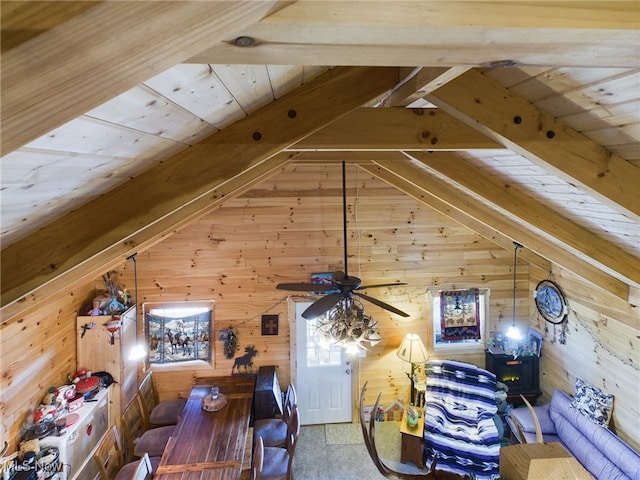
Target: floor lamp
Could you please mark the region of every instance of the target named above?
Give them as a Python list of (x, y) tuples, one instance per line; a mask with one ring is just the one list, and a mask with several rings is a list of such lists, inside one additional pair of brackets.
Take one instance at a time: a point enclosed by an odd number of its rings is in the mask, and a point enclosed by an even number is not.
[(428, 358), (428, 354), (425, 346), (420, 338), (417, 334), (408, 333), (404, 338), (400, 346), (397, 351), (397, 356), (402, 360), (411, 363), (411, 373), (406, 375), (411, 379), (411, 403), (415, 404), (415, 372), (418, 364), (424, 364)]

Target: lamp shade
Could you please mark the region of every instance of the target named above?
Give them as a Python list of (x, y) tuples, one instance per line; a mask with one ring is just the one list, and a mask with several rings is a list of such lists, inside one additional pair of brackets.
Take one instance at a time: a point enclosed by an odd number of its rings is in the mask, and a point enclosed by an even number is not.
[(426, 362), (428, 358), (428, 354), (425, 346), (420, 338), (417, 334), (409, 333), (404, 338), (400, 346), (397, 351), (397, 355), (400, 359), (413, 364)]

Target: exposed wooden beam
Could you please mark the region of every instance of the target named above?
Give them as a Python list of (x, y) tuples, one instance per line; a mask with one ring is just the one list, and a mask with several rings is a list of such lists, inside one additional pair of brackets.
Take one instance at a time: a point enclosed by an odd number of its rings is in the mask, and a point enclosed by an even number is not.
[[(375, 1), (300, 1), (252, 26), (248, 27), (189, 60), (195, 63), (283, 64), (316, 65), (482, 66), (508, 64), (542, 66), (628, 67), (640, 65), (640, 52), (638, 48), (638, 2), (616, 1), (453, 1), (398, 1), (391, 3)], [(256, 45), (251, 48), (237, 48), (233, 42), (239, 34), (256, 39)]]
[(467, 66), (460, 66), (451, 68), (433, 67), (420, 67), (416, 69), (415, 73), (385, 99), (385, 106), (407, 106), (417, 100), (421, 99), (429, 93), (462, 74), (471, 68)]
[(293, 151), (352, 150), (457, 150), (480, 149), (503, 149), (502, 145), (444, 112), (433, 109), (410, 109), (398, 107), (394, 108), (360, 108), (339, 119), (315, 133), (288, 148)]
[[(508, 185), (501, 184), (492, 177), (473, 167), (460, 155), (439, 153), (409, 152), (409, 156), (473, 193), (492, 205), (492, 210), (502, 210), (505, 214), (526, 224), (538, 235), (557, 245), (565, 252), (599, 268), (622, 281), (640, 287), (640, 259), (592, 233), (583, 227), (560, 215), (550, 208)], [(563, 265), (560, 261), (554, 262)]]
[[(22, 43), (2, 54), (2, 89), (1, 142), (3, 155), (12, 151), (195, 54), (291, 2), (270, 1), (216, 2), (185, 2), (181, 1), (151, 2), (124, 1), (120, 2), (102, 2)], [(52, 11), (66, 20), (63, 8), (56, 4)], [(72, 11), (71, 16), (77, 13), (73, 2), (64, 2)]]
[(626, 215), (634, 221), (640, 221), (640, 197), (637, 193), (637, 187), (640, 183), (640, 168), (613, 154), (603, 147), (522, 99), (475, 70), (470, 70), (426, 96), (427, 100), (533, 162), (553, 172), (561, 178), (589, 193), (613, 209)]
[(389, 162), (377, 161), (377, 166), (363, 165), (359, 166), (407, 194), (433, 208), (450, 218), (468, 227), (479, 234), (505, 248), (511, 248), (514, 240), (525, 245), (526, 249), (538, 255), (523, 254), (523, 258), (548, 272), (552, 266), (548, 261), (561, 265), (600, 288), (626, 301), (629, 299), (629, 285), (572, 255), (565, 253), (554, 244), (539, 236), (532, 230), (503, 216), (498, 212), (479, 203), (476, 198), (461, 190), (454, 188), (423, 168), (404, 162), (393, 161)]
[(373, 163), (377, 160), (386, 161), (392, 160), (406, 162), (407, 157), (401, 151), (351, 151), (347, 152), (339, 151), (306, 151), (299, 152), (295, 158), (292, 158), (291, 162), (297, 164), (341, 164), (342, 160), (349, 164)]
[(4, 323), (16, 315), (26, 315), (32, 308), (37, 308), (50, 297), (55, 297), (62, 288), (72, 291), (91, 278), (97, 278), (106, 272), (121, 266), (129, 255), (147, 250), (190, 223), (195, 219), (210, 212), (228, 200), (245, 193), (258, 183), (279, 172), (284, 164), (289, 163), (292, 153), (280, 153), (264, 161), (254, 162), (236, 176), (230, 178), (216, 189), (215, 195), (199, 198), (180, 210), (178, 218), (174, 215), (164, 217), (146, 227), (143, 232), (132, 234), (129, 238), (123, 239), (121, 243), (99, 253), (91, 259), (91, 263), (83, 265), (79, 271), (64, 275), (64, 286), (58, 278), (36, 289), (16, 302), (9, 303), (0, 309), (0, 323)]
[[(8, 306), (29, 302), (37, 296), (37, 301), (44, 301), (38, 291), (44, 287), (49, 294), (80, 278), (89, 278), (104, 265), (145, 243), (153, 241), (172, 225), (203, 213), (209, 205), (216, 202), (226, 194), (225, 186), (246, 169), (275, 155), (288, 146), (393, 87), (398, 81), (398, 68), (334, 68), (300, 88), (165, 161), (152, 169), (40, 230), (37, 234), (26, 238), (2, 250), (2, 312)], [(162, 221), (164, 229), (157, 230), (155, 225)]]
[(1, 4), (1, 40), (0, 45), (2, 52), (8, 51), (29, 40), (75, 17), (96, 6), (99, 1), (24, 1), (3, 0)]

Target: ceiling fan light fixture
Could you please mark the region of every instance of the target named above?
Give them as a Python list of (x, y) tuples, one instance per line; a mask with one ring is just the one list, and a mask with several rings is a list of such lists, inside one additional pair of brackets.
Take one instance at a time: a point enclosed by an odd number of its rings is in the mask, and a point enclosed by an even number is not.
[(350, 356), (358, 355), (360, 351), (360, 345), (353, 341), (350, 341), (346, 343), (345, 348), (346, 354)]
[(405, 317), (410, 317), (407, 313), (387, 303), (360, 292), (369, 288), (376, 288), (403, 285), (407, 284), (398, 282), (362, 286), (360, 278), (349, 275), (348, 270), (346, 183), (346, 162), (342, 161), (342, 206), (343, 228), (344, 272), (335, 272), (329, 285), (322, 285), (307, 283), (286, 283), (278, 284), (275, 288), (285, 290), (315, 292), (328, 292), (314, 302), (302, 313), (302, 317), (308, 320), (316, 320), (323, 344), (329, 342), (333, 345), (349, 346), (352, 352), (354, 343), (359, 349), (368, 349), (365, 345), (374, 346), (380, 342), (381, 338), (377, 330), (377, 323), (370, 316), (365, 315), (363, 306), (356, 298), (365, 300), (392, 313)]
[(379, 343), (382, 339), (377, 329), (377, 322), (364, 313), (364, 309), (361, 303), (353, 297), (345, 297), (340, 300), (336, 306), (322, 315), (316, 318), (318, 329), (324, 338), (324, 342), (330, 345), (339, 345), (345, 348), (348, 354), (352, 354), (356, 351), (365, 350)]

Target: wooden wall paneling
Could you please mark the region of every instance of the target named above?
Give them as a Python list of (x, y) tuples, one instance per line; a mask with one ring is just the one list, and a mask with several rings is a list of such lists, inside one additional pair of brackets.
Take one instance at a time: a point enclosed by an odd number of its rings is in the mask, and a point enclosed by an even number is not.
[[(544, 333), (543, 355), (541, 359), (541, 386), (543, 396), (538, 403), (548, 401), (554, 389), (559, 388), (572, 395), (577, 376), (614, 396), (612, 423), (618, 434), (636, 450), (640, 448), (640, 421), (638, 413), (640, 402), (640, 392), (637, 387), (638, 372), (640, 368), (637, 353), (640, 349), (640, 339), (637, 334), (638, 326), (637, 308), (605, 293), (565, 270), (554, 268), (552, 277), (563, 289), (567, 297), (570, 309), (567, 326), (566, 343), (561, 343), (561, 328), (548, 324), (536, 313), (535, 306), (531, 304), (531, 325)], [(539, 280), (549, 277), (549, 273), (533, 268), (529, 289), (534, 290)]]
[[(276, 365), (281, 386), (285, 388), (290, 376), (290, 339), (289, 299), (293, 293), (274, 289), (278, 282), (307, 280), (310, 272), (342, 269), (342, 233), (339, 220), (332, 219), (340, 210), (339, 166), (291, 165), (256, 189), (171, 234), (137, 256), (138, 302), (214, 299), (214, 330), (237, 326), (239, 338), (237, 358), (248, 343), (257, 347), (254, 365)], [(395, 352), (404, 334), (414, 330), (427, 343), (431, 315), (425, 293), (427, 287), (454, 288), (477, 285), (490, 290), (489, 328), (504, 331), (512, 319), (512, 250), (504, 249), (416, 201), (408, 200), (384, 183), (361, 174), (358, 180), (358, 199), (351, 228), (359, 234), (349, 238), (349, 270), (367, 282), (390, 279), (405, 281), (410, 285), (366, 292), (411, 313), (405, 320), (367, 303), (364, 308), (379, 322), (383, 341), (359, 361), (358, 388), (369, 379), (369, 399), (382, 392), (382, 404), (387, 405), (400, 396), (409, 399), (408, 365), (398, 359)], [(637, 309), (613, 295), (554, 265), (552, 270), (582, 321), (571, 314), (567, 344), (551, 343), (552, 331), (545, 333), (541, 383), (544, 402), (557, 386), (571, 394), (576, 375), (615, 393), (614, 421), (620, 435), (637, 449), (640, 443), (637, 432), (638, 394), (629, 378), (637, 378), (637, 364), (625, 362), (638, 358)], [(17, 434), (27, 398), (29, 404), (39, 402), (48, 385), (63, 381), (75, 365), (74, 323), (81, 304), (102, 288), (100, 278), (32, 311), (26, 318), (8, 319), (2, 326), (2, 427), (11, 439)], [(188, 395), (195, 378), (230, 374), (234, 359), (225, 359), (221, 343), (214, 340), (214, 364), (153, 367), (162, 399)], [(531, 294), (538, 281), (550, 273), (519, 258), (516, 321), (544, 331), (544, 324), (536, 315)], [(279, 314), (279, 336), (262, 336), (259, 326), (262, 313)], [(134, 273), (130, 261), (117, 266), (122, 284), (134, 291)], [(312, 191), (319, 192), (291, 217), (285, 203)], [(484, 366), (483, 354), (455, 355), (457, 359)], [(318, 188), (319, 178), (329, 182), (329, 189)], [(281, 187), (277, 178), (296, 179)], [(329, 215), (317, 215), (322, 209), (330, 209)], [(387, 206), (379, 199), (388, 194)]]
[[(259, 314), (270, 303), (286, 299), (287, 292), (276, 291), (274, 287), (278, 281), (306, 280), (311, 272), (342, 268), (339, 173), (338, 167), (312, 166), (308, 175), (305, 168), (305, 176), (301, 178), (300, 167), (287, 168), (273, 179), (262, 183), (255, 191), (230, 201), (222, 207), (198, 220), (146, 252), (140, 290), (145, 300), (195, 297), (192, 293), (207, 291), (216, 301), (214, 317), (216, 328), (239, 324), (240, 346), (251, 342), (259, 348), (256, 364), (279, 364), (279, 380), (285, 384), (283, 373), (289, 370), (289, 326), (285, 326), (287, 311), (283, 304), (268, 313), (279, 312), (281, 331), (277, 339), (260, 337), (256, 319), (243, 326), (246, 319)], [(383, 342), (361, 361), (361, 377), (390, 378), (384, 385), (380, 385), (384, 402), (388, 403), (401, 394), (408, 399), (408, 385), (404, 366), (396, 363), (395, 351), (405, 333), (415, 331), (426, 337), (429, 313), (424, 295), (425, 287), (433, 281), (447, 285), (478, 283), (499, 289), (495, 296), (496, 304), (511, 305), (506, 299), (511, 297), (510, 253), (399, 193), (367, 174), (348, 177), (358, 184), (358, 189), (350, 189), (350, 228), (355, 233), (349, 238), (350, 272), (358, 272), (367, 283), (395, 279), (412, 281), (411, 288), (381, 289), (367, 292), (393, 304), (398, 303), (415, 316), (410, 323), (372, 305), (366, 305), (367, 311), (380, 321)], [(287, 205), (292, 190), (301, 195), (316, 188), (318, 177), (328, 182), (308, 206), (295, 208), (293, 218)], [(197, 375), (217, 375), (229, 373), (233, 362), (225, 359), (218, 343), (215, 352), (215, 366), (198, 369)], [(481, 364), (484, 358), (478, 354), (462, 358)], [(269, 194), (257, 197), (256, 191)], [(279, 182), (280, 176), (291, 181)], [(190, 296), (185, 297), (185, 284)], [(309, 263), (310, 254), (315, 260)], [(331, 212), (325, 212), (328, 204)]]
[(2, 398), (0, 405), (1, 420), (0, 427), (0, 437), (8, 441), (11, 449), (16, 448), (15, 442), (21, 434), (20, 429), (30, 407), (37, 408), (49, 387), (67, 384), (67, 374), (73, 374), (76, 369), (76, 346), (74, 318), (81, 305), (93, 291), (92, 285), (65, 292), (46, 305), (31, 312), (26, 316), (19, 316), (8, 319), (0, 325), (0, 364), (1, 368), (0, 387)]

